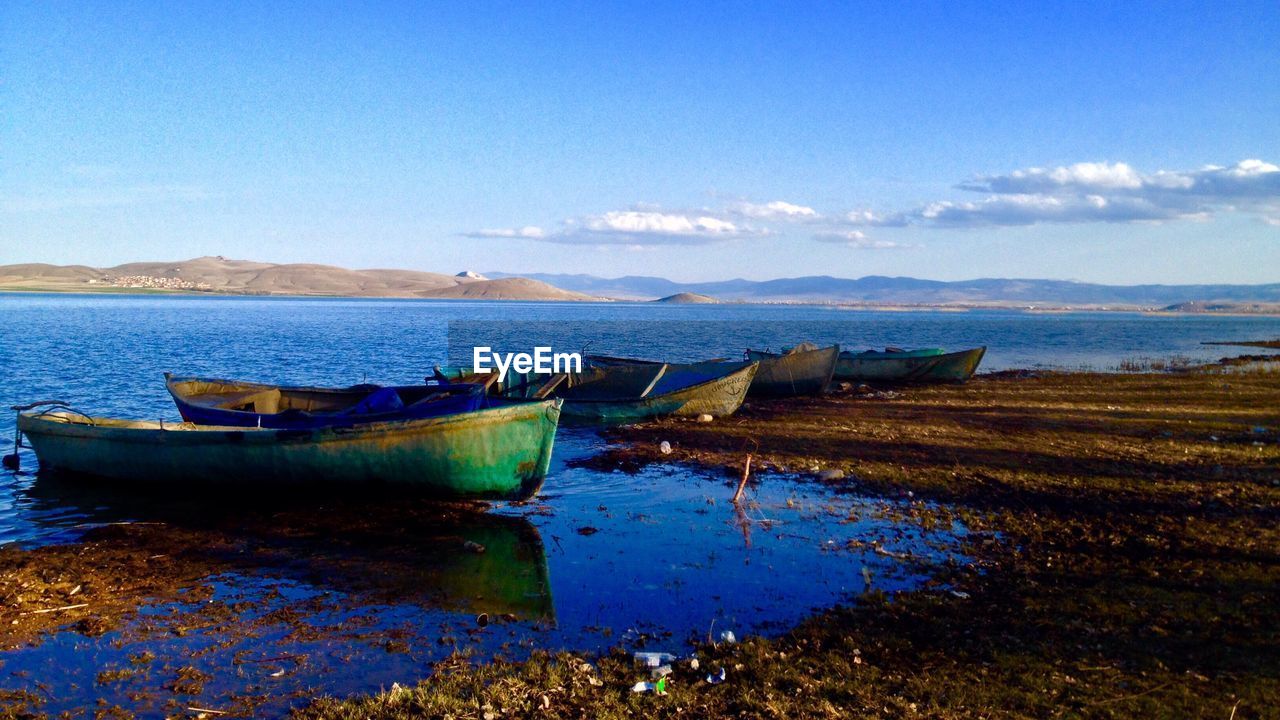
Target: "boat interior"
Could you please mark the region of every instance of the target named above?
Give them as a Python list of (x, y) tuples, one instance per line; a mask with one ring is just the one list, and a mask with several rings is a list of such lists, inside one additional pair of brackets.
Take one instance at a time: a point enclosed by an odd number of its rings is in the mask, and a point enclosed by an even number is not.
[(609, 365), (590, 365), (581, 372), (557, 376), (530, 375), (514, 379), (505, 393), (509, 397), (536, 398), (554, 396), (577, 402), (598, 402), (627, 401), (659, 396), (718, 379), (754, 364), (753, 362), (725, 362), (716, 360), (697, 363), (679, 364), (652, 363)]
[(30, 414), (40, 419), (72, 425), (91, 426), (97, 428), (176, 431), (181, 430), (232, 430), (237, 431), (252, 430), (252, 428), (208, 426), (200, 426), (190, 422), (180, 421), (148, 420), (135, 420), (85, 415), (75, 411), (64, 411), (61, 410)]
[(196, 406), (226, 410), (246, 411), (261, 414), (274, 414), (292, 410), (315, 413), (334, 412), (372, 413), (391, 410), (462, 392), (480, 391), (478, 387), (467, 385), (432, 385), (385, 387), (373, 386), (357, 386), (345, 389), (293, 388), (212, 380), (179, 380), (168, 383), (171, 391), (185, 402)]
[(668, 371), (668, 366), (664, 364), (652, 365), (635, 365), (608, 367), (589, 367), (578, 373), (570, 374), (557, 392), (560, 397), (581, 402), (622, 400), (642, 398), (650, 395), (659, 381)]
[(653, 395), (660, 395), (680, 390), (724, 377), (755, 364), (755, 361), (741, 362), (707, 361), (706, 362), (675, 365), (669, 365), (667, 371), (651, 391)]
[(904, 357), (930, 357), (944, 354), (946, 350), (939, 348), (922, 348), (909, 350), (899, 347), (887, 346), (883, 351), (875, 350), (868, 350), (856, 353), (852, 352), (842, 352), (841, 357), (854, 357), (858, 356), (867, 357), (885, 356)]

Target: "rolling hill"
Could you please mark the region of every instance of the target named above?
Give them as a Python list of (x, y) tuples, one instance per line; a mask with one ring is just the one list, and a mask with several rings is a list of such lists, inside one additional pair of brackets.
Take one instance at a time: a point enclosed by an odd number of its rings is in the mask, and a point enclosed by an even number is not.
[(315, 264), (274, 264), (214, 257), (201, 257), (179, 262), (134, 262), (107, 268), (31, 264), (0, 266), (0, 290), (103, 292), (138, 290), (168, 292), (199, 292), (262, 295), (375, 297), (582, 301), (596, 299), (582, 293), (561, 290), (542, 282), (520, 278), (486, 279), (473, 273), (447, 274), (395, 269), (352, 270), (335, 266)]
[(857, 279), (815, 276), (758, 281), (739, 279), (721, 281), (681, 283), (658, 277), (632, 276), (605, 278), (581, 274), (439, 273), (398, 269), (351, 269), (319, 264), (276, 264), (207, 256), (178, 262), (134, 262), (108, 268), (32, 263), (0, 266), (0, 291), (145, 292), (196, 292), (266, 295), (421, 298), (494, 300), (586, 301), (603, 299), (660, 300), (667, 302), (828, 303), (875, 306), (922, 306), (1151, 309), (1178, 312), (1274, 312), (1280, 301), (1280, 283), (1256, 285), (1203, 284), (1118, 286), (1058, 280), (989, 278), (959, 281), (941, 281), (902, 277), (868, 276)]

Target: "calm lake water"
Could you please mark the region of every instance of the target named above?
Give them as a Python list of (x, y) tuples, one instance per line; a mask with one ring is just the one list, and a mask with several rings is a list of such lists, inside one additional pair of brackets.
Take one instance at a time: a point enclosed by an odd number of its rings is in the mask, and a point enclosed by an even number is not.
[[(229, 535), (288, 559), (275, 565), (218, 556), (201, 592), (184, 601), (153, 604), (129, 625), (91, 639), (68, 629), (30, 647), (0, 653), (0, 689), (37, 691), (48, 699), (43, 711), (91, 709), (99, 698), (157, 717), (190, 705), (234, 710), (237, 696), (267, 696), (260, 713), (274, 714), (318, 693), (368, 692), (418, 679), (454, 648), (517, 658), (531, 648), (601, 650), (614, 645), (682, 653), (710, 632), (765, 633), (790, 626), (819, 607), (849, 601), (867, 589), (890, 591), (922, 587), (939, 564), (966, 564), (955, 545), (966, 529), (954, 523), (923, 526), (901, 516), (929, 509), (911, 500), (875, 500), (839, 493), (802, 479), (772, 474), (754, 490), (745, 520), (731, 509), (732, 479), (683, 467), (651, 468), (634, 475), (572, 466), (597, 451), (602, 440), (590, 430), (561, 430), (545, 490), (537, 501), (427, 528), (378, 521), (378, 506), (301, 508), (284, 527), (267, 532), (232, 512), (219, 520), (206, 505), (169, 505), (31, 474), (0, 473), (0, 542), (27, 546), (74, 541), (91, 528), (122, 521), (164, 522), (210, 544)], [(0, 407), (56, 397), (90, 413), (178, 419), (160, 378), (163, 371), (305, 384), (416, 383), (436, 364), (446, 364), (450, 331), (493, 332), (505, 343), (589, 345), (592, 352), (685, 360), (738, 355), (745, 346), (780, 348), (805, 339), (856, 348), (896, 346), (990, 347), (982, 370), (1029, 367), (1113, 369), (1126, 359), (1182, 357), (1207, 360), (1247, 350), (1200, 346), (1201, 341), (1280, 337), (1280, 319), (998, 312), (866, 312), (790, 306), (688, 306), (38, 295), (0, 295)], [(166, 689), (185, 665), (209, 674), (204, 686), (187, 693)], [(322, 516), (337, 532), (308, 537), (306, 518)], [(341, 531), (346, 511), (366, 544), (352, 544)], [(512, 618), (480, 629), (474, 619), (479, 611)], [(487, 546), (482, 555), (458, 552), (459, 537)], [(140, 670), (129, 658), (143, 653), (156, 656)], [(210, 607), (239, 609), (209, 622)], [(0, 438), (13, 439), (6, 418)], [(27, 451), (23, 468), (36, 468)]]
[(1037, 367), (1113, 369), (1126, 359), (1184, 357), (1209, 360), (1246, 350), (1199, 345), (1203, 341), (1280, 337), (1280, 317), (1147, 316), (1127, 313), (1035, 314), (1009, 311), (923, 312), (852, 311), (812, 306), (696, 305), (535, 303), (0, 294), (0, 370), (0, 407), (52, 397), (72, 402), (88, 412), (177, 417), (160, 380), (162, 372), (332, 385), (366, 382), (417, 384), (434, 364), (447, 364), (450, 322), (497, 329), (509, 323), (536, 331), (540, 337), (514, 338), (526, 347), (549, 342), (602, 354), (693, 360), (717, 356), (738, 357), (745, 347), (777, 349), (806, 339), (856, 349), (886, 346), (966, 348), (985, 344), (989, 349), (980, 370)]

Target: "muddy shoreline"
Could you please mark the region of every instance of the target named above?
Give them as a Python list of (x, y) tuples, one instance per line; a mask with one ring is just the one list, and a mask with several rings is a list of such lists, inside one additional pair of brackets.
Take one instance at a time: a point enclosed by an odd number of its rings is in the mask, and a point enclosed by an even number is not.
[[(780, 636), (700, 646), (698, 671), (678, 661), (666, 697), (629, 692), (642, 673), (622, 652), (595, 658), (535, 653), (531, 660), (478, 662), (458, 654), (433, 663), (433, 674), (418, 687), (347, 699), (295, 698), (301, 717), (623, 717), (636, 712), (661, 717), (843, 717), (860, 713), (894, 717), (1228, 717), (1263, 717), (1280, 703), (1280, 632), (1272, 618), (1280, 589), (1280, 374), (1223, 366), (1171, 374), (999, 373), (957, 387), (851, 389), (812, 399), (752, 403), (737, 415), (707, 424), (668, 420), (612, 430), (605, 450), (584, 462), (602, 469), (634, 471), (674, 463), (718, 469), (729, 479), (740, 474), (746, 453), (753, 454), (753, 489), (781, 472), (800, 473), (834, 490), (890, 498), (906, 524), (964, 522), (963, 552), (975, 562), (936, 569), (928, 586), (908, 592), (872, 592), (816, 614)], [(75, 543), (32, 549), (0, 548), (0, 641), (6, 649), (36, 641), (55, 628), (89, 637), (112, 629), (146, 602), (200, 600), (203, 579), (229, 565), (279, 565), (292, 547), (326, 545), (322, 563), (295, 568), (299, 578), (343, 573), (368, 598), (402, 597), (430, 581), (386, 586), (377, 578), (404, 576), (378, 565), (416, 538), (379, 533), (385, 522), (360, 527), (360, 512), (310, 515), (306, 524), (265, 510), (205, 528), (101, 524)], [(8, 716), (42, 712), (40, 693), (0, 694)], [(439, 527), (443, 520), (401, 509), (400, 527)], [(200, 682), (198, 671), (168, 667), (165, 682)], [(707, 669), (725, 667), (725, 683), (707, 684)], [(257, 704), (246, 698), (226, 712), (249, 715)], [(211, 604), (233, 615), (234, 602)], [(171, 703), (164, 711), (194, 714)]]

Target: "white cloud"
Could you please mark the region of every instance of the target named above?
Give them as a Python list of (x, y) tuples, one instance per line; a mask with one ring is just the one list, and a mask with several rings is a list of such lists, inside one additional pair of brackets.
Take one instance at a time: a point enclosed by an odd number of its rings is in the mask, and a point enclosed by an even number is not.
[(602, 215), (586, 217), (581, 223), (582, 228), (592, 233), (615, 233), (631, 235), (661, 235), (684, 236), (736, 234), (739, 229), (731, 222), (707, 215), (694, 215), (678, 214), (649, 211), (611, 211)]
[(1257, 159), (1246, 159), (1229, 168), (1211, 165), (1192, 171), (1161, 171), (1144, 175), (1123, 163), (1083, 163), (1047, 170), (1037, 168), (1022, 170), (999, 176), (984, 176), (960, 185), (961, 189), (999, 194), (1087, 194), (1139, 196), (1154, 200), (1164, 197), (1179, 196), (1197, 197), (1219, 202), (1241, 197), (1280, 197), (1280, 167)]
[(627, 210), (610, 212), (566, 221), (565, 226), (561, 231), (545, 236), (545, 240), (562, 243), (581, 244), (644, 246), (671, 244), (704, 244), (761, 234), (758, 230), (736, 224), (710, 213), (694, 212), (666, 212), (655, 210)]
[(666, 210), (654, 205), (633, 205), (630, 209), (566, 219), (557, 230), (537, 228), (487, 229), (464, 234), (470, 237), (525, 238), (557, 243), (638, 248), (711, 243), (784, 234), (786, 225), (803, 223), (821, 231), (812, 237), (817, 240), (866, 249), (905, 247), (897, 242), (868, 238), (859, 228), (1024, 226), (1045, 223), (1156, 223), (1176, 221), (1205, 221), (1224, 213), (1248, 213), (1269, 224), (1280, 226), (1280, 166), (1257, 159), (1245, 159), (1230, 166), (1208, 165), (1195, 170), (1143, 172), (1124, 162), (1085, 162), (1051, 168), (1030, 168), (999, 175), (980, 176), (956, 188), (986, 195), (980, 199), (947, 199), (892, 213), (860, 208), (837, 216), (824, 216), (812, 207), (781, 200), (759, 203), (740, 201), (721, 209)]
[(892, 249), (905, 247), (904, 245), (890, 241), (870, 238), (861, 231), (853, 230), (816, 233), (812, 239), (822, 242), (845, 245), (855, 249)]
[(732, 213), (746, 217), (763, 220), (779, 220), (808, 221), (820, 219), (819, 213), (813, 208), (778, 200), (760, 204), (743, 201), (735, 204), (729, 209)]
[(977, 202), (961, 202), (943, 201), (932, 203), (920, 209), (916, 215), (921, 221), (942, 226), (1011, 226), (1041, 223), (1121, 222), (1168, 220), (1195, 214), (1187, 211), (1162, 207), (1138, 198), (1109, 198), (1099, 195), (1073, 196), (1063, 197), (1033, 194), (994, 195)]
[(943, 201), (929, 204), (907, 214), (916, 223), (952, 226), (1028, 225), (1038, 223), (1130, 222), (1157, 222), (1173, 220), (1206, 220), (1221, 212), (1248, 212), (1267, 219), (1280, 204), (1280, 166), (1250, 158), (1229, 167), (1211, 165), (1188, 171), (1160, 171), (1144, 175), (1125, 163), (1081, 163), (1049, 169), (1033, 168), (996, 176), (983, 176), (957, 187), (964, 190), (990, 193), (984, 200), (971, 202)]
[(870, 210), (855, 210), (848, 212), (845, 216), (845, 222), (850, 225), (876, 227), (900, 227), (908, 225), (911, 218), (901, 213), (883, 214)]
[(462, 233), (464, 237), (479, 238), (510, 238), (533, 239), (541, 239), (545, 238), (545, 232), (539, 227), (530, 225), (518, 228), (507, 228), (483, 229)]
[(1250, 201), (1264, 199), (1273, 202), (1280, 201), (1280, 167), (1255, 159), (1243, 160), (1232, 167), (1207, 167), (1195, 172), (1185, 173), (1178, 176), (1186, 186), (1172, 189), (1172, 191), (1207, 200), (1226, 202), (1233, 199)]
[(779, 232), (773, 226), (798, 222), (813, 223), (822, 222), (822, 216), (813, 208), (780, 200), (764, 203), (738, 202), (719, 210), (706, 208), (670, 210), (648, 203), (635, 203), (628, 209), (570, 218), (563, 221), (558, 229), (546, 230), (536, 227), (484, 229), (462, 233), (465, 237), (488, 238), (526, 238), (556, 243), (613, 247), (619, 246), (632, 250), (670, 245), (708, 244), (750, 237), (766, 237)]
[(738, 223), (710, 210), (666, 211), (652, 205), (637, 205), (630, 209), (565, 219), (556, 230), (545, 230), (539, 227), (485, 229), (462, 233), (465, 237), (486, 238), (521, 238), (566, 244), (606, 246), (622, 246), (632, 249), (675, 244), (705, 244), (747, 237), (757, 237), (770, 234), (769, 230)]
[(1081, 192), (1101, 192), (1122, 189), (1136, 189), (1143, 186), (1143, 178), (1126, 163), (1090, 163), (1086, 162), (1051, 169), (1033, 168), (1026, 170), (1019, 170), (1003, 176), (984, 176), (961, 185), (961, 189), (992, 192), (1004, 194), (1009, 193), (1019, 194), (1049, 192), (1071, 189)]

